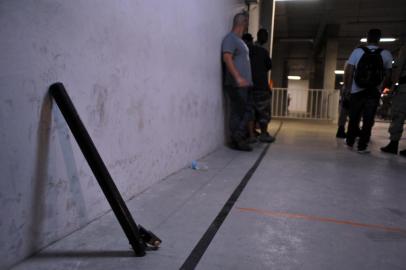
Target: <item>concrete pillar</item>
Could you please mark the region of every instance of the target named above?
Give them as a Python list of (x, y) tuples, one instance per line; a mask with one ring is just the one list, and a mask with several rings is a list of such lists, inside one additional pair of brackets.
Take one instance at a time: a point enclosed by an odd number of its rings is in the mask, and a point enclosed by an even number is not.
[(311, 72), (309, 75), (312, 81), (310, 87), (313, 89), (323, 89), (324, 87), (323, 83), (324, 77), (324, 63), (319, 62), (319, 61), (320, 60), (312, 58), (314, 59), (311, 59)]
[(260, 17), (260, 5), (258, 4), (250, 4), (249, 7), (249, 27), (248, 31), (254, 38), (254, 40), (259, 29)]
[(337, 61), (338, 49), (338, 43), (337, 39), (333, 38), (327, 40), (325, 57), (324, 74), (324, 79), (323, 88), (328, 90), (335, 89), (335, 75), (334, 71), (336, 70)]
[[(338, 42), (336, 38), (331, 38), (327, 40), (325, 57), (324, 74), (324, 79), (323, 88), (326, 90), (330, 90), (335, 89), (335, 78), (336, 76), (334, 72), (336, 69), (337, 62), (338, 46)], [(325, 95), (322, 101), (324, 105), (328, 103), (328, 112), (329, 118), (336, 122), (337, 117), (338, 113), (338, 102), (337, 95), (338, 91), (336, 91), (336, 95), (330, 96), (330, 99), (327, 99), (328, 95)]]
[(285, 69), (285, 61), (286, 51), (285, 47), (281, 46), (276, 41), (274, 48), (272, 60), (272, 76), (271, 76), (273, 83), (273, 87), (275, 88), (279, 88), (286, 87), (285, 81), (286, 84), (286, 78)]
[(272, 56), (273, 46), (273, 35), (274, 37), (273, 31), (274, 27), (275, 5), (275, 1), (273, 0), (262, 0), (260, 3), (260, 27), (268, 30), (269, 34), (270, 37), (268, 42), (265, 46), (269, 51), (271, 56)]

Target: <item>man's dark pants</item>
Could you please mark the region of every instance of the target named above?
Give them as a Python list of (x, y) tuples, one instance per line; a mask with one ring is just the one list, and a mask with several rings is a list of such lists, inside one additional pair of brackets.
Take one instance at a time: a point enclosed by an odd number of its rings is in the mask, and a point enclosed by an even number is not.
[(257, 121), (260, 126), (261, 130), (261, 132), (266, 132), (269, 123), (271, 119), (271, 91), (268, 89), (254, 89), (253, 91), (254, 111), (255, 121)]
[(252, 118), (253, 110), (252, 91), (252, 87), (226, 87), (225, 89), (228, 96), (230, 100), (230, 119), (229, 119), (231, 138), (232, 142), (238, 142), (242, 141), (246, 138), (248, 127), (248, 123)]
[(345, 105), (347, 104), (342, 104), (345, 102), (342, 100), (340, 100), (339, 107), (339, 113), (338, 126), (341, 127), (345, 127), (346, 123), (347, 123), (347, 119), (349, 112), (348, 108)]
[[(349, 122), (347, 136), (347, 144), (352, 146), (358, 133), (359, 132), (359, 135), (358, 149), (362, 150), (366, 148), (370, 140), (372, 128), (374, 124), (375, 120), (375, 115), (379, 104), (380, 94), (378, 89), (366, 89), (362, 91), (357, 93), (351, 94), (350, 100), (349, 113)], [(359, 125), (362, 117), (363, 124), (360, 133), (359, 130)]]

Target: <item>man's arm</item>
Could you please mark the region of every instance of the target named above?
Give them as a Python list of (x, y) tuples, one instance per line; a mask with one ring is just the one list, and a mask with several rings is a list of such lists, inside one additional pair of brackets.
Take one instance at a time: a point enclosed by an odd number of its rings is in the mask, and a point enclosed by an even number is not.
[(402, 47), (401, 46), (398, 57), (396, 60), (395, 65), (396, 68), (394, 69), (393, 76), (393, 80), (394, 82), (398, 82), (399, 81), (403, 66), (405, 65), (406, 59), (406, 46)]
[(268, 71), (272, 69), (272, 61), (268, 50), (264, 48), (263, 47), (264, 53), (265, 64)]
[(392, 69), (386, 69), (385, 72), (384, 78), (382, 86), (384, 87), (382, 88), (390, 88), (392, 84)]
[(270, 57), (268, 56), (270, 55), (267, 55), (266, 62), (266, 67), (268, 71), (272, 69), (272, 61)]
[(223, 60), (229, 73), (232, 75), (236, 82), (239, 87), (245, 87), (249, 86), (249, 82), (241, 76), (234, 63), (232, 54), (228, 52), (224, 52), (226, 53), (223, 53)]

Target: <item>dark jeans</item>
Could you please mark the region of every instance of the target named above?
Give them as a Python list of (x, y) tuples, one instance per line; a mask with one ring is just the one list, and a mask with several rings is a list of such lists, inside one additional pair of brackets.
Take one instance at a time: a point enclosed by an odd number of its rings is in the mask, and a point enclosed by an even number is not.
[(271, 118), (271, 93), (268, 89), (262, 90), (254, 89), (253, 93), (254, 109), (254, 120), (258, 122), (260, 126), (262, 132), (267, 130), (268, 123), (270, 122)]
[(349, 112), (348, 108), (344, 105), (346, 105), (342, 97), (339, 104), (339, 113), (338, 126), (340, 127), (344, 127), (345, 129), (345, 125), (346, 125)]
[(231, 140), (235, 142), (244, 140), (247, 134), (248, 126), (248, 122), (252, 120), (253, 111), (252, 88), (250, 87), (245, 87), (241, 88), (237, 87), (226, 87), (225, 89), (228, 96), (230, 100), (230, 120), (229, 118)]
[[(374, 124), (375, 116), (379, 104), (380, 94), (377, 89), (367, 89), (360, 92), (351, 95), (350, 99), (349, 114), (349, 122), (347, 136), (347, 144), (352, 145), (354, 144), (356, 136), (359, 135), (358, 149), (362, 149), (366, 148), (370, 140), (372, 128)], [(362, 122), (363, 122), (361, 130), (358, 132), (361, 119), (362, 116)]]
[(392, 110), (391, 123), (389, 129), (390, 136), (390, 140), (395, 141), (400, 141), (401, 137), (402, 137), (403, 129), (406, 118), (406, 84), (401, 84), (398, 88), (393, 97), (392, 98)]

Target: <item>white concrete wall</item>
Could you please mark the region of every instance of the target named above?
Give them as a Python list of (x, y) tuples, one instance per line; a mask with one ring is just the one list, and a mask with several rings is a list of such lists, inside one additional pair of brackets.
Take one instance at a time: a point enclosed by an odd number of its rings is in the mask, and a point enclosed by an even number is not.
[(64, 83), (82, 119), (124, 198), (128, 199), (169, 174), (185, 166), (192, 160), (207, 154), (223, 143), (224, 137), (221, 78), (220, 46), (222, 38), (230, 28), (232, 16), (244, 6), (240, 0), (170, 0), (122, 0), (118, 1), (100, 0), (79, 0), (75, 1), (55, 0), (2, 0), (0, 4), (0, 193), (0, 269), (5, 269), (37, 250), (62, 237), (108, 211), (109, 207), (99, 187), (58, 109), (47, 96), (48, 85), (59, 80)]

